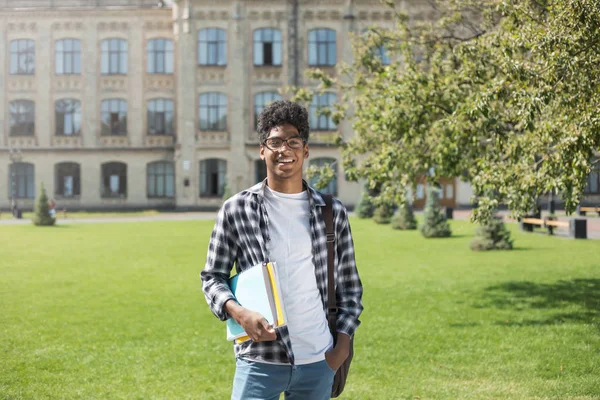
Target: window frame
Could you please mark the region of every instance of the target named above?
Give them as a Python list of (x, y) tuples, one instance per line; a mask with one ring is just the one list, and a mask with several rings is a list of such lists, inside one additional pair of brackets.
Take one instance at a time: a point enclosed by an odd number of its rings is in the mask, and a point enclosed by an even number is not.
[[(101, 136), (127, 136), (128, 132), (127, 120), (128, 116), (128, 105), (126, 99), (116, 98), (110, 98), (101, 100), (101, 114), (100, 112), (101, 132)], [(119, 115), (118, 122), (120, 129), (116, 134), (113, 125), (113, 117), (115, 113)], [(118, 110), (112, 110), (113, 104), (118, 104)], [(105, 123), (105, 114), (109, 114), (108, 123)], [(109, 110), (105, 111), (105, 104), (109, 104)], [(124, 111), (120, 107), (124, 105)], [(110, 129), (110, 133), (106, 131)]]
[[(31, 163), (21, 162), (10, 163), (8, 171), (9, 185), (10, 190), (8, 192), (9, 198), (20, 199), (28, 199), (30, 200), (35, 199), (35, 165)], [(20, 182), (20, 177), (23, 177), (24, 190), (20, 192), (19, 188), (21, 187)], [(15, 186), (13, 189), (13, 183), (12, 176), (14, 171), (15, 177)], [(24, 192), (24, 195), (19, 194)]]
[[(101, 41), (101, 71), (101, 75), (128, 75), (128, 51), (129, 49), (127, 40), (122, 38), (108, 38)], [(113, 59), (116, 58), (116, 72), (113, 66)], [(112, 43), (118, 43), (116, 50), (112, 48)], [(105, 42), (107, 47), (105, 50)], [(107, 68), (105, 72), (105, 64)]]
[[(166, 98), (154, 98), (148, 100), (146, 105), (147, 117), (147, 136), (175, 136), (175, 120), (174, 122), (175, 114), (174, 103), (172, 99)], [(160, 130), (151, 128), (156, 125), (156, 121), (162, 119), (162, 125), (163, 129), (159, 131)], [(162, 105), (162, 110), (157, 109), (159, 105)], [(166, 106), (170, 104), (170, 109)], [(154, 107), (154, 111), (150, 109)], [(156, 115), (151, 115), (152, 113)]]
[[(254, 112), (254, 127), (255, 131), (257, 130), (258, 118), (260, 114), (269, 103), (279, 100), (281, 100), (284, 98), (278, 92), (270, 91), (264, 91), (262, 92), (255, 93), (254, 98), (254, 102), (253, 106)], [(271, 100), (264, 98), (270, 96)]]
[[(55, 196), (62, 198), (79, 198), (81, 195), (81, 166), (79, 163), (64, 161), (66, 162), (55, 163)], [(64, 176), (72, 176), (73, 182), (72, 194), (70, 195), (64, 193)], [(67, 174), (72, 171), (72, 175)], [(70, 169), (70, 171), (64, 171)]]
[[(331, 67), (337, 65), (337, 33), (335, 30), (328, 28), (316, 28), (308, 31), (308, 65), (311, 67)], [(319, 36), (325, 34), (326, 38), (324, 39)], [(322, 51), (325, 52), (323, 57)], [(333, 33), (333, 39), (331, 36)], [(314, 57), (312, 56), (314, 52)]]
[[(148, 163), (146, 167), (146, 190), (147, 198), (166, 199), (171, 199), (175, 198), (175, 173), (174, 162), (163, 160), (161, 161), (156, 161)], [(163, 171), (157, 171), (158, 167), (163, 167)], [(158, 190), (161, 181), (162, 183), (162, 190)], [(169, 177), (170, 179), (170, 195), (169, 192)]]
[[(146, 71), (148, 74), (171, 75), (174, 73), (174, 43), (172, 39), (164, 38), (154, 38), (148, 40), (146, 54), (147, 60)], [(162, 44), (162, 48), (158, 48), (158, 44)], [(162, 60), (162, 68), (160, 68), (160, 60)]]
[[(226, 94), (221, 92), (207, 92), (203, 93), (200, 93), (198, 99), (198, 128), (202, 131), (227, 131), (228, 103), (228, 98)], [(203, 125), (203, 107), (206, 108), (206, 124)], [(211, 122), (213, 116), (215, 120)]]
[[(101, 198), (120, 198), (122, 199), (127, 198), (127, 193), (128, 187), (127, 183), (128, 177), (128, 164), (121, 162), (107, 162), (101, 164), (100, 172), (101, 174)], [(115, 172), (119, 177), (119, 193), (112, 193), (110, 190), (110, 177), (116, 174), (111, 172)], [(107, 169), (108, 171), (108, 175), (106, 175)], [(109, 170), (113, 168), (113, 171)], [(122, 170), (118, 169), (122, 168)]]
[[(227, 65), (227, 32), (225, 29), (216, 27), (202, 28), (198, 32), (197, 38), (198, 42), (197, 47), (197, 61), (199, 66), (217, 66), (222, 67)], [(211, 62), (211, 53), (214, 53), (215, 60)]]
[[(35, 136), (35, 101), (24, 99), (17, 99), (9, 102), (9, 137), (28, 137)], [(18, 129), (17, 125), (25, 125)], [(31, 107), (28, 109), (24, 108)]]
[[(81, 113), (81, 103), (79, 100), (71, 98), (67, 98), (63, 99), (59, 99), (55, 101), (55, 136), (77, 136), (81, 135), (82, 118)], [(72, 114), (71, 119), (72, 123), (73, 133), (66, 133), (65, 130), (66, 123), (65, 118), (67, 114)], [(68, 106), (72, 109), (65, 112), (58, 111), (60, 102), (64, 103), (66, 102), (70, 102), (72, 103)], [(60, 115), (62, 115), (62, 122), (63, 130), (61, 133), (59, 130), (59, 125)], [(78, 122), (78, 130), (77, 127), (77, 120)]]
[[(204, 198), (218, 198), (223, 196), (226, 182), (227, 184), (227, 160), (215, 158), (205, 159), (199, 161), (199, 197)], [(209, 186), (213, 186), (214, 182), (211, 180), (215, 178), (216, 175), (217, 184), (216, 193), (213, 187), (210, 191)], [(209, 164), (214, 162), (215, 164), (211, 170), (207, 170)]]
[[(600, 194), (600, 161), (597, 161), (592, 167), (591, 171), (586, 178), (586, 185), (583, 192), (584, 195), (596, 195)], [(591, 185), (595, 178), (596, 191), (592, 191)]]
[[(81, 75), (81, 43), (80, 39), (72, 38), (64, 38), (55, 40), (55, 75)], [(63, 71), (59, 71), (59, 60), (61, 60), (61, 67)], [(66, 50), (67, 44), (70, 44), (70, 50)], [(69, 64), (71, 68), (66, 68)], [(61, 48), (59, 50), (59, 43)], [(66, 70), (70, 69), (70, 71)]]
[[(253, 62), (254, 66), (265, 66), (278, 67), (282, 66), (283, 59), (282, 36), (281, 30), (277, 28), (266, 27), (262, 28), (257, 28), (253, 34)], [(270, 63), (266, 63), (267, 53), (266, 51), (267, 45), (270, 45)], [(263, 56), (259, 58), (259, 54)], [(279, 58), (275, 58), (277, 54)]]
[[(16, 39), (9, 42), (9, 75), (35, 75), (35, 66), (36, 62), (35, 51), (35, 40), (26, 38)], [(21, 63), (24, 62), (25, 66), (24, 70), (21, 69)], [(16, 49), (13, 49), (13, 44), (16, 44)], [(31, 56), (30, 60), (26, 59)]]
[[(334, 123), (332, 118), (333, 117), (319, 114), (319, 110), (327, 107), (332, 108), (337, 101), (337, 97), (336, 93), (328, 92), (320, 94), (315, 94), (309, 106), (309, 118), (311, 130), (318, 131), (334, 131), (338, 129), (337, 124)], [(324, 104), (323, 99), (326, 99)]]

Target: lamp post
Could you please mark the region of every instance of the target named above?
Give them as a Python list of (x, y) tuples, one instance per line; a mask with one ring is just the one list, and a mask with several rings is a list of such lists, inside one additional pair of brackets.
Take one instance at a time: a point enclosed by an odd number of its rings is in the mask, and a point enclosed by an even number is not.
[(21, 218), (21, 214), (18, 208), (16, 201), (16, 163), (21, 161), (23, 157), (21, 151), (18, 149), (9, 148), (9, 158), (11, 162), (11, 209), (13, 217), (20, 219)]

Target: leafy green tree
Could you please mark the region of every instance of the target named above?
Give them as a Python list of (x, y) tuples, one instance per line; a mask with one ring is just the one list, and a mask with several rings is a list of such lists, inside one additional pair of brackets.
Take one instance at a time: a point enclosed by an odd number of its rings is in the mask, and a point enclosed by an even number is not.
[[(596, 153), (600, 150), (600, 120), (597, 116), (600, 105), (600, 3), (596, 0), (442, 0), (431, 0), (433, 18), (426, 21), (413, 19), (400, 12), (396, 13), (396, 26), (392, 29), (372, 28), (354, 40), (354, 62), (350, 65), (342, 65), (336, 79), (319, 70), (312, 70), (308, 76), (321, 81), (318, 91), (334, 89), (343, 94), (339, 104), (327, 112), (337, 122), (346, 117), (351, 122), (355, 135), (349, 139), (338, 137), (337, 144), (341, 146), (344, 169), (350, 180), (364, 179), (371, 188), (377, 185), (387, 188), (380, 193), (381, 201), (399, 203), (418, 178), (433, 169), (432, 180), (442, 177), (459, 177), (471, 183), (478, 206), (472, 215), (475, 220), (489, 220), (499, 204), (506, 204), (518, 217), (530, 211), (539, 196), (552, 190), (561, 195), (567, 212), (572, 212), (578, 204)], [(392, 60), (385, 66), (376, 52), (383, 45)], [(295, 98), (307, 100), (312, 94), (307, 90), (300, 90)]]
[(501, 219), (495, 217), (490, 219), (485, 223), (479, 225), (476, 231), (476, 235), (470, 245), (471, 249), (475, 251), (504, 250), (512, 250), (513, 246), (513, 242), (510, 237), (510, 232), (506, 229), (505, 225)]
[(421, 232), (426, 238), (447, 237), (451, 236), (451, 228), (445, 216), (442, 212), (439, 201), (439, 189), (428, 184), (426, 204), (424, 212), (424, 220), (421, 228)]
[(37, 226), (50, 226), (55, 225), (56, 219), (50, 215), (50, 210), (46, 193), (43, 182), (40, 185), (39, 195), (38, 196), (34, 208), (34, 215), (31, 221)]
[(397, 211), (394, 215), (391, 220), (392, 227), (395, 229), (408, 230), (413, 230), (417, 228), (417, 222), (413, 211), (412, 206), (407, 198), (405, 198), (403, 204), (399, 207)]

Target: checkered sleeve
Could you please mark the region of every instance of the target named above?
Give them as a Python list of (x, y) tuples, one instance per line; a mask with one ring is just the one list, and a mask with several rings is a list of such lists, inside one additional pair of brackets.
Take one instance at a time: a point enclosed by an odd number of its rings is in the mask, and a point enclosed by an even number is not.
[(353, 240), (350, 226), (345, 208), (341, 203), (336, 201), (334, 204), (336, 231), (337, 276), (337, 281), (336, 298), (338, 310), (338, 315), (336, 327), (337, 331), (344, 333), (352, 337), (355, 331), (360, 324), (359, 317), (363, 310), (362, 299), (363, 288), (355, 261), (355, 256)]
[(228, 216), (226, 204), (219, 211), (210, 239), (205, 267), (200, 275), (202, 282), (203, 291), (207, 302), (213, 314), (221, 320), (225, 320), (230, 317), (224, 309), (224, 306), (227, 301), (235, 298), (232, 293), (229, 287), (228, 282), (233, 265), (237, 257), (237, 246), (234, 240), (235, 236)]

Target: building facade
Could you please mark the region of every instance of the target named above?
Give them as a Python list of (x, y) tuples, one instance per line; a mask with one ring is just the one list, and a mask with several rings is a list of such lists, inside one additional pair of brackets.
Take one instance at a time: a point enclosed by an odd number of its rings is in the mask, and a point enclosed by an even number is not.
[[(20, 208), (31, 208), (41, 181), (60, 209), (137, 209), (148, 208), (215, 209), (220, 205), (226, 182), (233, 194), (263, 179), (266, 175), (255, 130), (256, 116), (267, 103), (283, 97), (279, 90), (288, 86), (317, 87), (303, 75), (308, 68), (317, 67), (334, 74), (336, 65), (352, 58), (349, 33), (361, 31), (370, 25), (393, 26), (393, 13), (377, 0), (172, 0), (0, 0), (0, 54), (4, 55), (0, 68), (0, 210), (9, 208), (14, 197)], [(347, 121), (336, 127), (331, 119), (316, 114), (320, 106), (333, 104), (341, 93), (330, 92), (316, 97), (310, 107), (310, 156), (305, 166), (331, 164), (337, 176), (327, 189), (351, 207), (360, 198), (360, 185), (345, 180), (339, 151), (327, 141), (337, 131), (349, 138), (353, 133)], [(450, 206), (469, 205), (470, 185), (453, 179), (444, 182), (444, 204)], [(428, 3), (415, 0), (398, 3), (417, 18), (427, 18)], [(417, 188), (417, 198), (424, 193), (423, 186)]]

